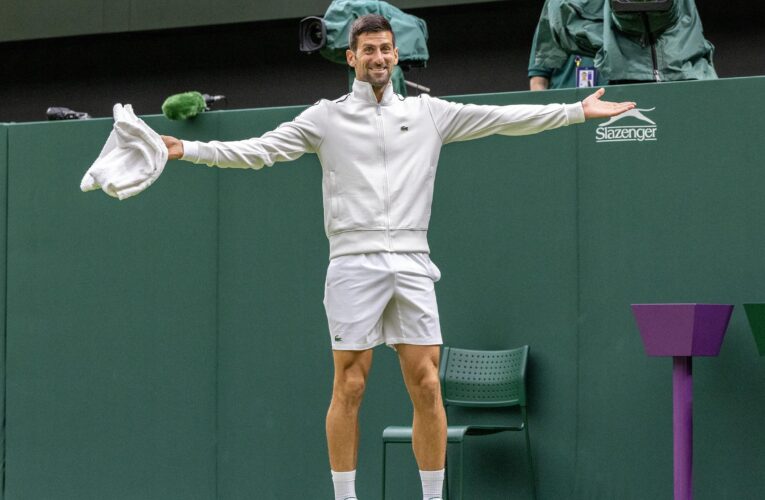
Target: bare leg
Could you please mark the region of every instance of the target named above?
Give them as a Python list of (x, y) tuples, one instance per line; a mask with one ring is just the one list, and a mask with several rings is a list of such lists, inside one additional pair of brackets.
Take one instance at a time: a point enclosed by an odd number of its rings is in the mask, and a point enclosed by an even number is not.
[(420, 470), (431, 471), (443, 469), (445, 465), (446, 441), (446, 416), (442, 401), (438, 371), (440, 351), (438, 346), (422, 346), (403, 344), (397, 344), (397, 349), (405, 383), (414, 407), (413, 430), (413, 450)]
[(364, 392), (367, 378), (372, 362), (372, 350), (358, 351), (346, 351), (334, 350), (333, 355), (335, 369), (332, 400), (326, 418), (326, 429), (330, 464), (333, 471), (340, 472), (355, 470), (356, 466), (359, 436), (358, 415)]

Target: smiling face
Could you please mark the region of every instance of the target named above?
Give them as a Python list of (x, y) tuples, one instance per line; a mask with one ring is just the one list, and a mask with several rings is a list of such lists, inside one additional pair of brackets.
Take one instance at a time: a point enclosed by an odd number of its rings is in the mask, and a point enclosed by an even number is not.
[(354, 68), (356, 79), (370, 83), (373, 87), (376, 94), (384, 88), (390, 80), (395, 66), (398, 62), (398, 51), (395, 46), (393, 34), (389, 31), (361, 33), (357, 38), (355, 51), (350, 49), (345, 52), (348, 64)]

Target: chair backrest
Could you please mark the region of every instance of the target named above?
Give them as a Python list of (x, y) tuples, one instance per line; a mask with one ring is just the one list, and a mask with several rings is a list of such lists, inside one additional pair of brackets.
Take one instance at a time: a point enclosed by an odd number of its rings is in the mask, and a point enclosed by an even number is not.
[(480, 407), (526, 406), (526, 396), (525, 379), (529, 346), (523, 346), (515, 349), (486, 351), (444, 347), (441, 362), (440, 375), (444, 405)]

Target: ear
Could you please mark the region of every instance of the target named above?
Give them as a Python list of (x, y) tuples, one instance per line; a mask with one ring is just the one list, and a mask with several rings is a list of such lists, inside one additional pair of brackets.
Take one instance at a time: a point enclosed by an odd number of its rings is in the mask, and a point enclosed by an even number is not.
[(399, 61), (399, 52), (397, 47), (395, 47), (394, 50), (394, 65), (397, 65)]
[(354, 67), (355, 67), (356, 59), (355, 54), (352, 50), (348, 49), (346, 51), (346, 59), (349, 66)]

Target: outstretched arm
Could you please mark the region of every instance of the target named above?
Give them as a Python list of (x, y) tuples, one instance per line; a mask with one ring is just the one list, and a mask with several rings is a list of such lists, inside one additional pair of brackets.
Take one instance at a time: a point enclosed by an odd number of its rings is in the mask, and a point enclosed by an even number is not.
[(636, 107), (636, 102), (624, 102), (618, 103), (599, 100), (605, 93), (605, 88), (601, 88), (582, 101), (582, 106), (584, 111), (585, 119), (602, 118), (618, 115)]
[(294, 160), (307, 153), (316, 151), (321, 142), (325, 122), (323, 104), (319, 103), (306, 109), (292, 121), (283, 123), (277, 128), (258, 137), (236, 141), (212, 141), (208, 142), (184, 141), (172, 136), (160, 136), (168, 150), (168, 160), (180, 159), (211, 166), (258, 169), (279, 162)]

